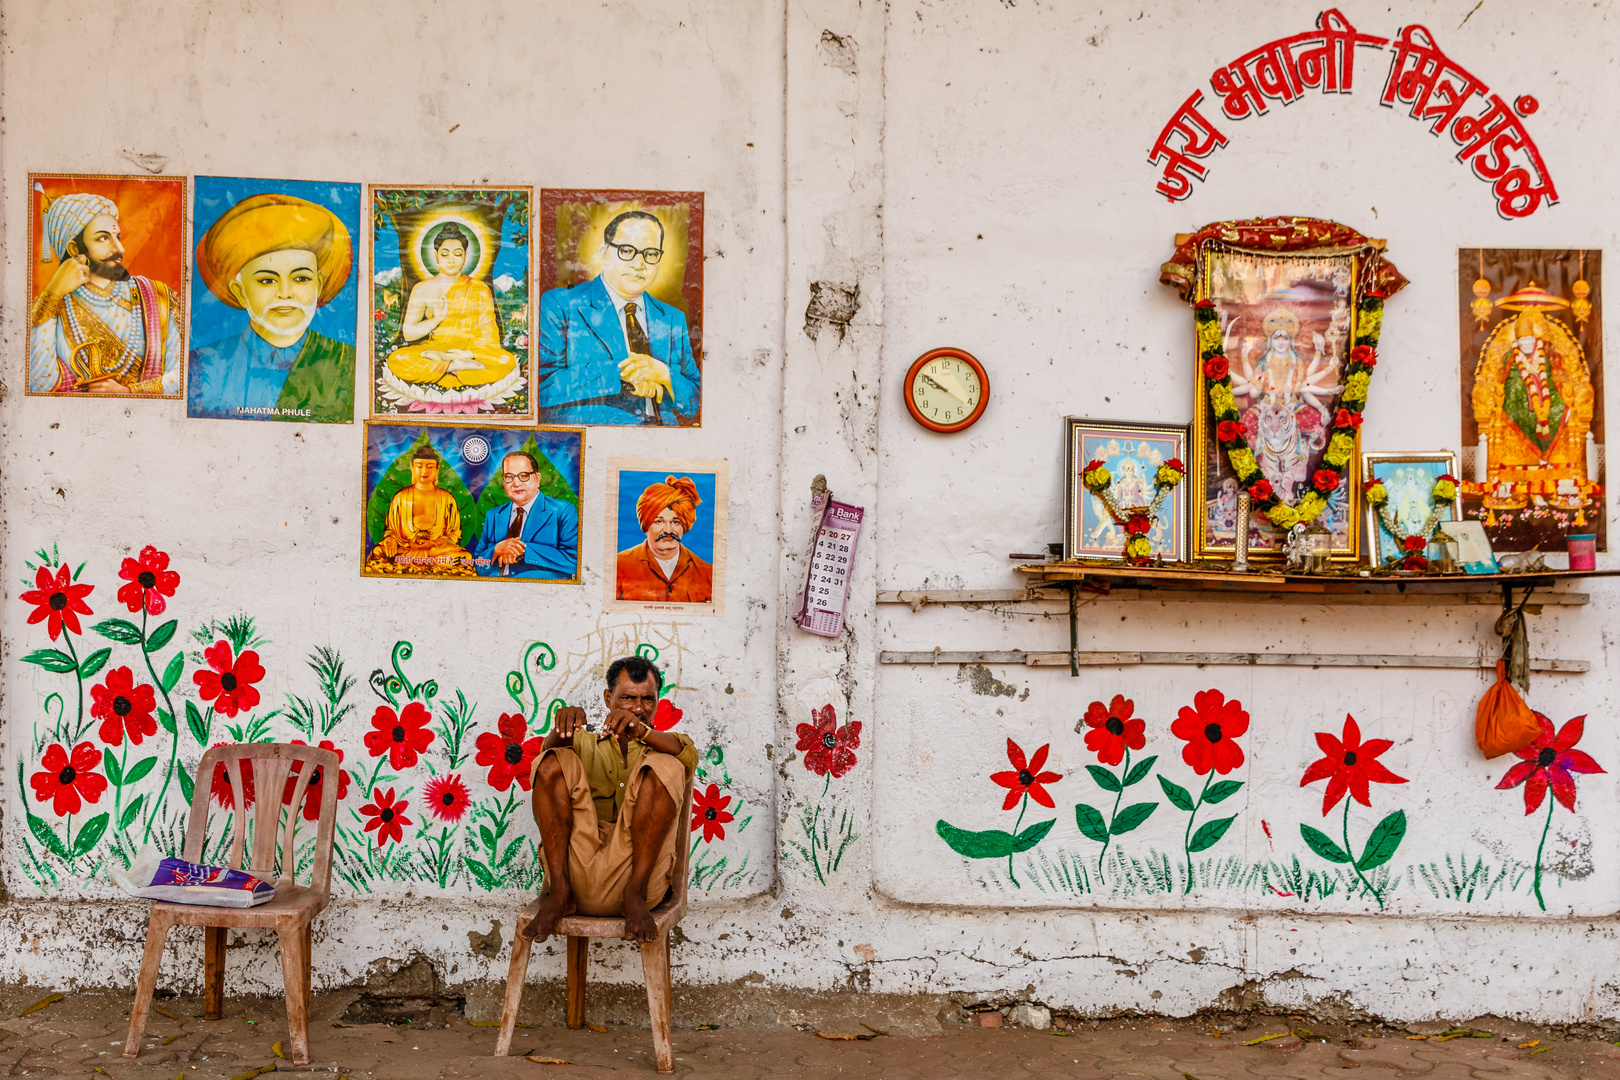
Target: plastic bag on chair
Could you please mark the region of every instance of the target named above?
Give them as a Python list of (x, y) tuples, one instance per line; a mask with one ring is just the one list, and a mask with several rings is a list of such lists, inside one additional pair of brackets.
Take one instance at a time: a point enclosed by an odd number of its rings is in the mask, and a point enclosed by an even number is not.
[(1507, 679), (1505, 661), (1499, 659), (1496, 666), (1497, 680), (1484, 694), (1478, 706), (1476, 717), (1476, 741), (1487, 760), (1524, 748), (1540, 734), (1540, 725), (1529, 707)]
[(190, 863), (178, 858), (166, 857), (155, 848), (145, 847), (126, 873), (115, 866), (109, 871), (113, 882), (127, 893), (136, 897), (181, 904), (244, 908), (253, 907), (273, 899), (276, 891), (272, 885), (243, 871)]

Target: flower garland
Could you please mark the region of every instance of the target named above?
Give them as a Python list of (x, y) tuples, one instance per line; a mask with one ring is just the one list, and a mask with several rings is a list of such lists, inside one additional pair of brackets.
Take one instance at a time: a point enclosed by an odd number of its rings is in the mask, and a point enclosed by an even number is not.
[(1363, 495), (1369, 505), (1375, 509), (1380, 523), (1387, 534), (1400, 545), (1403, 555), (1399, 557), (1399, 568), (1403, 570), (1425, 570), (1429, 562), (1424, 553), (1429, 541), (1435, 534), (1439, 521), (1440, 510), (1454, 501), (1457, 494), (1457, 478), (1448, 473), (1437, 477), (1431, 492), (1431, 510), (1416, 533), (1405, 535), (1397, 531), (1394, 515), (1388, 508), (1388, 493), (1381, 479), (1375, 477), (1364, 484)]
[(1123, 554), (1126, 562), (1133, 565), (1146, 564), (1151, 551), (1151, 543), (1147, 535), (1170, 492), (1185, 476), (1185, 465), (1180, 459), (1171, 458), (1159, 466), (1155, 473), (1155, 493), (1149, 507), (1120, 507), (1111, 492), (1112, 477), (1103, 460), (1096, 458), (1085, 465), (1081, 474), (1082, 483), (1104, 506), (1115, 523), (1124, 526), (1127, 536)]
[(1361, 425), (1381, 327), (1383, 299), (1367, 295), (1360, 300), (1356, 340), (1350, 354), (1344, 387), (1325, 452), (1311, 479), (1311, 489), (1293, 507), (1278, 496), (1262, 473), (1242, 428), (1235, 401), (1218, 312), (1214, 301), (1205, 298), (1194, 305), (1202, 373), (1215, 418), (1215, 439), (1224, 449), (1241, 485), (1249, 492), (1254, 510), (1267, 516), (1274, 527), (1287, 530), (1297, 523), (1310, 523), (1327, 507), (1327, 498), (1338, 488), (1353, 458), (1356, 434)]

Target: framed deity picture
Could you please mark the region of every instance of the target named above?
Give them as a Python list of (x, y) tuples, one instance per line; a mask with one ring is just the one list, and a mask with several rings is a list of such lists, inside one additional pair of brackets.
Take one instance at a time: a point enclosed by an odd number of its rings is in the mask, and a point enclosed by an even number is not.
[(490, 425), (417, 424), (367, 421), (362, 482), (362, 576), (452, 580), (510, 580), (575, 584), (580, 580), (579, 520), (584, 434), (583, 429), (498, 427)]
[(647, 459), (609, 458), (606, 469), (604, 611), (655, 614), (724, 615), (729, 465), (726, 460)]
[(373, 186), (368, 190), (371, 227), (370, 410), (372, 417), (470, 415), (491, 421), (534, 419), (531, 354), (531, 187), (515, 186), (409, 187)]
[(1402, 543), (1406, 537), (1423, 534), (1431, 512), (1437, 522), (1454, 522), (1460, 518), (1456, 496), (1436, 506), (1433, 496), (1436, 480), (1442, 476), (1456, 477), (1456, 456), (1449, 451), (1429, 452), (1366, 452), (1362, 454), (1361, 478), (1364, 483), (1379, 479), (1388, 496), (1381, 508), (1368, 505), (1366, 512), (1369, 561), (1376, 566), (1402, 554)]
[[(1119, 509), (1151, 508), (1155, 495), (1155, 478), (1160, 466), (1174, 459), (1185, 460), (1188, 426), (1091, 420), (1070, 417), (1065, 419), (1065, 558), (1123, 559), (1126, 538), (1124, 527), (1097, 496), (1083, 486), (1081, 476), (1086, 464), (1101, 460), (1112, 477), (1111, 497)], [(1149, 525), (1150, 557), (1160, 557), (1168, 561), (1185, 561), (1188, 548), (1188, 504), (1186, 480), (1169, 491)]]

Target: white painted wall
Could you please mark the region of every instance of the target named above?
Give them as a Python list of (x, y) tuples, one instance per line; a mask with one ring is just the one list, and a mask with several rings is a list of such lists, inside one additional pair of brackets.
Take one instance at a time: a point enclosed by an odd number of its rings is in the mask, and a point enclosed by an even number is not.
[[(991, 669), (1014, 696), (977, 695), (959, 669), (878, 666), (879, 649), (1063, 649), (1067, 622), (1053, 604), (1004, 612), (877, 607), (877, 589), (1012, 586), (1008, 555), (1060, 536), (1062, 415), (1184, 421), (1192, 409), (1190, 313), (1156, 277), (1177, 233), (1223, 218), (1287, 212), (1330, 217), (1381, 238), (1411, 285), (1390, 302), (1364, 442), (1367, 449), (1457, 448), (1455, 249), (1461, 245), (1615, 248), (1614, 141), (1605, 109), (1620, 33), (1614, 11), (1568, 3), (1525, 13), (1455, 2), (1344, 10), (1367, 33), (1424, 21), (1449, 53), (1506, 96), (1534, 92), (1542, 109), (1529, 125), (1560, 189), (1560, 204), (1519, 223), (1500, 220), (1483, 185), (1403, 111), (1377, 107), (1388, 54), (1359, 53), (1355, 90), (1222, 125), (1231, 140), (1186, 203), (1166, 204), (1145, 154), (1170, 113), (1219, 63), (1313, 22), (1316, 8), (1149, 3), (1124, 13), (1024, 2), (601, 7), (409, 3), (378, 16), (291, 1), (223, 12), (187, 2), (136, 13), (85, 4), (7, 3), (1, 165), (6, 237), (4, 459), (6, 829), (4, 979), (127, 986), (140, 940), (140, 912), (101, 883), (40, 888), (19, 869), (22, 824), (14, 778), (55, 680), (16, 658), (46, 642), (16, 597), (30, 551), (53, 542), (99, 586), (91, 605), (110, 612), (117, 561), (149, 541), (172, 553), (185, 582), (174, 609), (183, 620), (252, 612), (266, 634), (267, 700), (312, 688), (302, 657), (316, 644), (338, 643), (363, 675), (404, 638), (417, 650), (408, 670), (466, 690), (487, 730), (506, 702), (501, 680), (531, 639), (579, 654), (563, 689), (594, 693), (587, 668), (622, 641), (677, 634), (684, 729), (722, 743), (739, 794), (762, 813), (731, 841), (759, 876), (697, 899), (677, 953), (678, 979), (1029, 997), (1086, 1012), (1195, 1010), (1242, 986), (1278, 1006), (1330, 1001), (1399, 1019), (1491, 1012), (1567, 1021), (1620, 1016), (1612, 965), (1620, 884), (1610, 776), (1582, 777), (1576, 816), (1557, 810), (1551, 843), (1568, 847), (1571, 876), (1550, 875), (1544, 916), (1522, 890), (1471, 901), (1436, 898), (1413, 876), (1385, 913), (1337, 895), (1321, 905), (1248, 888), (1175, 897), (1065, 892), (1007, 882), (943, 846), (933, 827), (1008, 828), (990, 772), (1005, 768), (1004, 741), (1051, 746), (1057, 825), (1038, 853), (1095, 851), (1075, 830), (1073, 804), (1097, 797), (1075, 722), (1092, 700), (1131, 696), (1169, 775), (1188, 782), (1167, 725), (1198, 690), (1218, 686), (1252, 713), (1238, 823), (1219, 848), (1248, 864), (1300, 854), (1298, 825), (1319, 820), (1320, 786), (1297, 787), (1319, 732), (1354, 714), (1408, 785), (1380, 788), (1355, 822), (1401, 807), (1413, 823), (1398, 862), (1443, 864), (1449, 852), (1522, 860), (1540, 822), (1471, 746), (1472, 708), (1486, 684), (1468, 673), (1134, 668), (1087, 671)], [(586, 585), (515, 590), (360, 580), (353, 559), (361, 430), (185, 421), (181, 403), (62, 402), (21, 398), (27, 171), (126, 172), (149, 153), (170, 173), (706, 191), (706, 426), (700, 432), (591, 431), (585, 472)], [(602, 460), (616, 455), (729, 458), (732, 490), (728, 615), (670, 627), (599, 615)], [(1358, 610), (1098, 603), (1084, 611), (1082, 648), (1472, 653), (1490, 648), (1490, 608)], [(472, 954), (465, 934), (511, 924), (518, 896), (402, 885), (334, 902), (317, 939), (317, 982), (334, 987), (420, 951), (451, 984), (503, 978), (506, 960)], [(808, 534), (808, 483), (817, 474), (869, 512), (846, 639), (814, 640), (785, 622)], [(1620, 763), (1604, 703), (1615, 697), (1610, 586), (1592, 583), (1592, 604), (1535, 618), (1534, 653), (1592, 661), (1590, 675), (1537, 678), (1530, 701), (1557, 722), (1589, 712), (1584, 747), (1607, 768)], [(913, 357), (941, 343), (969, 349), (990, 367), (995, 395), (982, 423), (955, 439), (925, 434), (905, 416), (897, 381)], [(794, 728), (825, 703), (863, 727), (857, 768), (826, 785), (802, 766)], [(860, 286), (861, 307), (847, 334), (801, 331), (811, 281)], [(807, 870), (805, 827), (845, 813), (853, 840), (835, 872)], [(1184, 820), (1163, 807), (1124, 847), (1177, 849)], [(233, 987), (270, 990), (279, 978), (268, 952), (233, 970)], [(194, 982), (176, 950), (164, 977)]]

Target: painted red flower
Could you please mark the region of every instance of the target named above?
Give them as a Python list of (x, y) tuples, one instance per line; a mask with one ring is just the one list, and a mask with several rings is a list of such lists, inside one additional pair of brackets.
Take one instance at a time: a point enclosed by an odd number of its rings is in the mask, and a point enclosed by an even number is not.
[(1359, 412), (1355, 412), (1341, 407), (1335, 414), (1334, 427), (1341, 428), (1359, 429), (1363, 422), (1363, 415)]
[[(217, 762), (210, 783), (210, 794), (218, 805), (225, 808), (232, 808), (235, 804), (234, 791), (225, 762)], [(245, 759), (239, 762), (244, 798), (244, 809), (253, 805), (256, 795), (251, 760)], [(215, 747), (228, 745), (224, 743), (215, 743)]]
[(1106, 708), (1101, 701), (1091, 702), (1083, 721), (1091, 729), (1085, 733), (1086, 748), (1096, 753), (1100, 762), (1106, 765), (1119, 765), (1127, 749), (1139, 750), (1145, 747), (1145, 722), (1140, 718), (1133, 717), (1134, 702), (1116, 694)]
[(1371, 368), (1376, 366), (1377, 360), (1376, 350), (1370, 346), (1364, 345), (1358, 345), (1351, 350), (1351, 362), (1355, 364), (1361, 364)]
[(92, 686), (92, 716), (103, 721), (98, 732), (102, 741), (111, 747), (121, 745), (126, 734), (131, 744), (139, 745), (144, 737), (155, 735), (157, 728), (154, 716), (155, 700), (153, 687), (148, 684), (135, 685), (133, 673), (129, 667), (124, 666), (109, 670), (103, 683)]
[(41, 770), (29, 778), (38, 802), (51, 801), (53, 812), (59, 817), (80, 812), (83, 800), (95, 804), (108, 787), (108, 781), (93, 770), (102, 761), (102, 754), (90, 741), (84, 741), (75, 746), (70, 756), (63, 745), (54, 743), (45, 750), (41, 762)]
[(1271, 498), (1273, 493), (1272, 486), (1268, 480), (1262, 478), (1258, 480), (1248, 488), (1252, 501), (1263, 503)]
[(398, 714), (388, 705), (379, 705), (373, 715), (371, 723), (374, 730), (365, 734), (364, 742), (371, 757), (377, 757), (388, 753), (391, 767), (397, 770), (415, 766), (419, 754), (433, 741), (434, 735), (428, 727), (431, 720), (431, 713), (420, 702), (408, 702)]
[(1146, 534), (1150, 531), (1151, 523), (1146, 514), (1130, 514), (1127, 518), (1125, 525), (1127, 534), (1133, 536)]
[(527, 720), (523, 714), (502, 714), (498, 721), (498, 733), (482, 732), (476, 739), (477, 754), (476, 765), (489, 768), (488, 783), (498, 791), (508, 791), (515, 779), (523, 791), (531, 790), (531, 765), (541, 749), (544, 740), (538, 737), (528, 738)]
[(118, 601), (126, 605), (130, 612), (137, 613), (144, 607), (149, 615), (161, 615), (166, 609), (166, 597), (173, 596), (180, 582), (179, 574), (168, 569), (169, 556), (148, 544), (141, 550), (138, 559), (124, 558), (118, 576), (128, 583), (120, 587), (116, 595)]
[(858, 762), (853, 750), (860, 746), (861, 722), (854, 722), (838, 727), (834, 707), (828, 703), (822, 709), (811, 712), (814, 723), (799, 723), (796, 729), (798, 751), (805, 751), (804, 766), (819, 776), (825, 776), (830, 772), (833, 778), (841, 778)]
[(1332, 492), (1339, 484), (1339, 473), (1329, 469), (1315, 470), (1313, 477), (1313, 486), (1319, 491), (1325, 493)]
[(1316, 733), (1315, 738), (1324, 756), (1311, 764), (1302, 777), (1301, 787), (1323, 779), (1328, 780), (1323, 806), (1324, 817), (1349, 792), (1355, 801), (1370, 807), (1370, 783), (1399, 784), (1409, 781), (1396, 775), (1376, 759), (1393, 746), (1392, 740), (1382, 739), (1362, 741), (1359, 727), (1353, 717), (1347, 714), (1341, 737), (1324, 732)]
[[(318, 821), (323, 794), (324, 770), (316, 765), (306, 789), (302, 808), (303, 817), (308, 821)], [(301, 771), (303, 762), (294, 761), (292, 765), (290, 774), (284, 785), (282, 800), (283, 805), (289, 804), (293, 796), (295, 782)], [(350, 780), (346, 772), (339, 767), (337, 774), (339, 781), (337, 798), (339, 803), (347, 797)], [(318, 745), (323, 749), (335, 751), (341, 764), (344, 755), (342, 750), (335, 747), (331, 740), (324, 740)], [(309, 745), (302, 740), (294, 739), (293, 745)]]
[(992, 774), (990, 778), (994, 783), (1009, 789), (1003, 806), (1003, 810), (1011, 810), (1026, 795), (1045, 807), (1052, 808), (1055, 804), (1043, 785), (1056, 782), (1062, 778), (1060, 774), (1042, 771), (1048, 756), (1049, 744), (1041, 746), (1027, 762), (1023, 751), (1010, 737), (1007, 742), (1007, 753), (1012, 770)]
[(1225, 356), (1217, 356), (1206, 361), (1203, 367), (1205, 377), (1211, 381), (1218, 382), (1227, 378), (1229, 374), (1229, 364)]
[(1200, 776), (1206, 775), (1213, 769), (1223, 776), (1244, 764), (1244, 753), (1235, 740), (1247, 732), (1250, 716), (1236, 699), (1228, 701), (1220, 690), (1211, 689), (1195, 694), (1194, 707), (1182, 707), (1176, 720), (1171, 725), (1172, 734), (1188, 742), (1182, 752), (1183, 760)]
[(407, 800), (395, 800), (393, 787), (384, 792), (379, 788), (372, 792), (372, 802), (365, 805), (360, 809), (360, 814), (368, 819), (364, 828), (365, 832), (377, 831), (378, 848), (383, 848), (390, 839), (396, 842), (402, 840), (404, 827), (413, 823), (405, 814), (408, 804)]
[(36, 589), (21, 592), (19, 599), (36, 607), (27, 620), (29, 625), (48, 620), (47, 626), (50, 639), (56, 640), (65, 626), (72, 634), (83, 634), (77, 615), (89, 615), (93, 613), (82, 599), (95, 589), (93, 585), (74, 584), (69, 567), (62, 565), (54, 576), (44, 566), (36, 570)]
[(471, 803), (469, 790), (458, 775), (446, 775), (430, 781), (424, 789), (424, 800), (432, 816), (443, 822), (457, 822), (464, 817)]
[(199, 688), (199, 697), (205, 701), (212, 701), (214, 711), (227, 717), (234, 717), (240, 712), (248, 711), (259, 705), (260, 695), (254, 684), (266, 675), (255, 650), (246, 650), (233, 658), (231, 644), (222, 638), (203, 652), (211, 670), (199, 670), (193, 673), (193, 681)]
[(725, 810), (731, 801), (731, 796), (720, 796), (718, 785), (710, 782), (706, 791), (693, 788), (693, 816), (691, 827), (694, 832), (701, 829), (703, 842), (708, 843), (725, 837), (724, 825), (733, 821), (735, 816)]
[(1542, 803), (1549, 785), (1557, 801), (1574, 813), (1576, 792), (1573, 774), (1600, 774), (1606, 772), (1588, 754), (1575, 748), (1584, 731), (1585, 714), (1571, 719), (1555, 735), (1552, 722), (1538, 711), (1535, 715), (1542, 732), (1528, 746), (1514, 753), (1522, 760), (1510, 768), (1496, 787), (1500, 791), (1523, 784), (1526, 815), (1536, 811)]
[(650, 725), (654, 729), (660, 731), (666, 731), (672, 728), (679, 722), (683, 715), (683, 710), (679, 709), (668, 699), (661, 699), (658, 703)]

